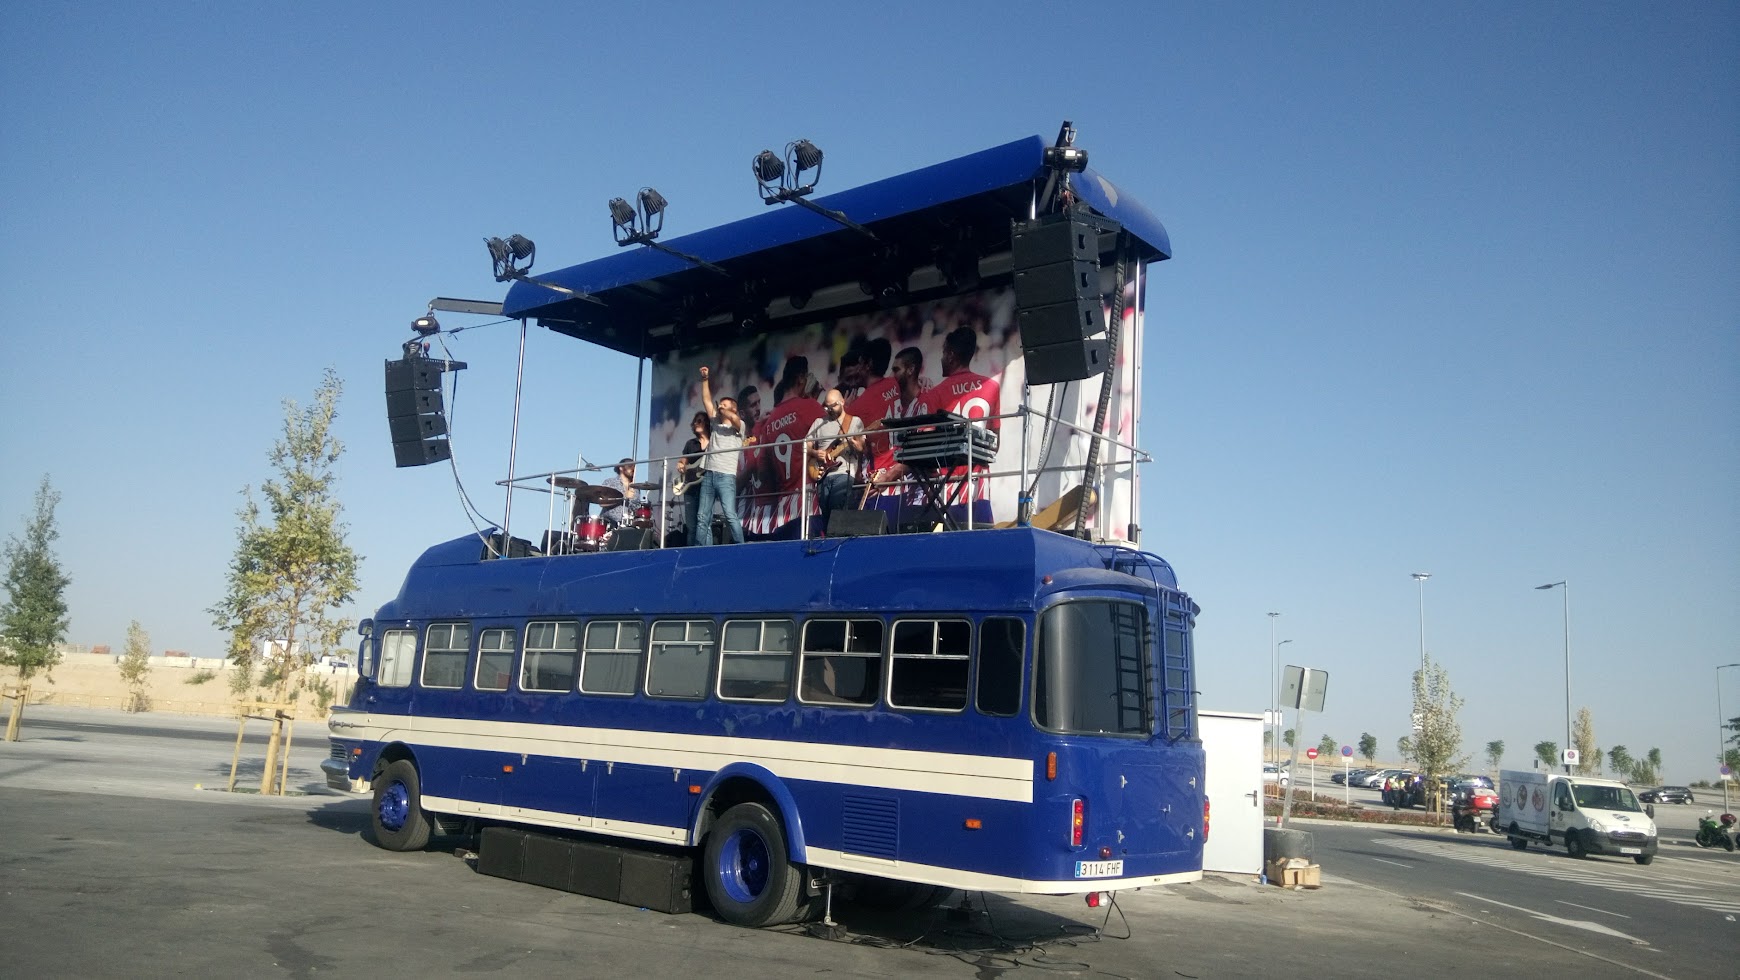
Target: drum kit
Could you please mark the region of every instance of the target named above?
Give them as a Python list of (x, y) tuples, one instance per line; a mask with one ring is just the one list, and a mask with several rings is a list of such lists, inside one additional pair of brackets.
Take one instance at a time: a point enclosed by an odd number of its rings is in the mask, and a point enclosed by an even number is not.
[[(573, 477), (554, 476), (549, 479), (554, 487), (572, 490), (571, 533), (548, 543), (546, 554), (592, 553), (609, 550), (620, 550), (631, 535), (637, 543), (628, 547), (658, 547), (658, 535), (645, 533), (653, 530), (655, 509), (651, 500), (644, 498), (636, 503), (628, 522), (608, 520), (602, 514), (624, 505), (624, 494), (615, 488), (591, 484)], [(630, 483), (632, 489), (647, 491), (661, 490), (661, 484), (650, 482)], [(590, 508), (595, 505), (599, 508), (599, 515), (591, 515)]]

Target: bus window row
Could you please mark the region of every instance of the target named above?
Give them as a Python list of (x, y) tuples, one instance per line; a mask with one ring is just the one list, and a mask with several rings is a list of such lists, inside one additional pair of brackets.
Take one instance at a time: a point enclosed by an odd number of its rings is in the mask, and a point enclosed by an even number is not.
[(1025, 624), (1015, 617), (989, 617), (978, 623), (975, 659), (974, 624), (965, 618), (906, 618), (889, 623), (872, 617), (792, 619), (660, 619), (648, 623), (633, 619), (542, 620), (526, 623), (522, 636), (506, 626), (477, 628), (474, 654), (472, 623), (438, 622), (425, 627), (420, 675), (417, 670), (417, 634), (411, 629), (386, 630), (379, 638), (378, 685), (389, 688), (417, 686), (436, 691), (470, 689), (485, 692), (567, 693), (700, 700), (712, 695), (724, 701), (782, 703), (794, 694), (801, 704), (866, 707), (885, 702), (890, 708), (957, 713), (966, 710), (970, 689), (976, 709), (983, 714), (1010, 717), (1019, 711), (1024, 664)]

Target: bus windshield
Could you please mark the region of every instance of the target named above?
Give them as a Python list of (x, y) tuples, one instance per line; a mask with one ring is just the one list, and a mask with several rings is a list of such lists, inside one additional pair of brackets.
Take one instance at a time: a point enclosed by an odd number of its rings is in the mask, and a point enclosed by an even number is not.
[(1077, 601), (1055, 605), (1042, 615), (1038, 635), (1034, 707), (1036, 723), (1043, 729), (1063, 733), (1137, 735), (1151, 734), (1152, 725), (1145, 686), (1145, 609), (1140, 603), (1117, 601)]

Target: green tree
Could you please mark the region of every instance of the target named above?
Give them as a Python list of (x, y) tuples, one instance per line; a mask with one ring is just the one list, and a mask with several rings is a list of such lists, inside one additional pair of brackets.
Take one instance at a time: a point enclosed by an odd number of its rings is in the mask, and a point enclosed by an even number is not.
[[(340, 520), (342, 508), (335, 495), (336, 465), (344, 449), (332, 430), (343, 385), (333, 370), (327, 370), (311, 405), (304, 409), (286, 399), (283, 434), (268, 455), (276, 475), (263, 483), (264, 515), (250, 488), (245, 488), (226, 595), (211, 611), (216, 625), (230, 634), (229, 659), (239, 667), (251, 668), (259, 650), (264, 652), (259, 681), (277, 705), (292, 704), (305, 686), (304, 668), (337, 645), (351, 624), (335, 613), (356, 591), (359, 558), (346, 541), (347, 526)], [(267, 744), (261, 793), (273, 791), (285, 711), (274, 710), (274, 722)]]
[(1632, 757), (1625, 745), (1617, 745), (1607, 752), (1609, 767), (1614, 774), (1623, 778), (1631, 773), (1637, 760)]
[(1378, 740), (1372, 733), (1366, 732), (1360, 738), (1358, 744), (1358, 751), (1369, 766), (1375, 763), (1375, 756), (1378, 746)]
[(1412, 737), (1406, 735), (1398, 738), (1396, 745), (1399, 756), (1403, 761), (1411, 760), (1414, 754), (1414, 741)]
[(1317, 746), (1320, 756), (1325, 758), (1332, 757), (1338, 752), (1339, 743), (1330, 735), (1324, 734), (1321, 738)]
[(1560, 751), (1556, 741), (1540, 741), (1534, 747), (1536, 758), (1545, 769), (1556, 769), (1560, 764)]
[(1505, 749), (1505, 743), (1501, 740), (1493, 740), (1486, 743), (1486, 756), (1489, 770), (1497, 772), (1500, 768), (1502, 759)]
[(1660, 748), (1651, 748), (1643, 758), (1635, 760), (1631, 772), (1631, 777), (1633, 782), (1638, 785), (1657, 785), (1660, 781), (1660, 773), (1662, 766), (1662, 756)]
[[(1426, 786), (1436, 786), (1442, 777), (1453, 774), (1465, 768), (1468, 756), (1461, 754), (1461, 730), (1458, 716), (1464, 701), (1452, 689), (1447, 672), (1439, 664), (1428, 657), (1414, 673), (1413, 712), (1419, 723), (1412, 740), (1412, 759), (1425, 776)], [(1428, 811), (1435, 812), (1441, 809), (1441, 801), (1435, 793), (1428, 802)]]
[(1597, 775), (1601, 772), (1602, 754), (1596, 740), (1592, 713), (1587, 706), (1578, 709), (1572, 728), (1572, 741), (1579, 754), (1579, 763), (1576, 768), (1576, 775)]
[(134, 620), (130, 623), (123, 652), (118, 662), (120, 676), (130, 689), (126, 710), (130, 712), (141, 712), (150, 710), (150, 700), (144, 691), (151, 668), (149, 663), (150, 651), (150, 638), (138, 621)]
[(52, 669), (61, 662), (59, 647), (66, 637), (69, 621), (65, 592), (71, 581), (63, 572), (52, 545), (59, 535), (54, 512), (61, 498), (45, 473), (34, 495), (34, 513), (21, 535), (10, 536), (3, 551), (7, 566), (4, 600), (0, 600), (0, 666), (12, 667), (17, 673), (21, 689), (12, 706), (4, 738), (17, 742), (30, 679), (40, 670), (52, 679)]
[(1284, 731), (1283, 736), (1283, 740), (1288, 748), (1292, 748), (1295, 744), (1296, 738), (1296, 734), (1295, 730), (1289, 728)]

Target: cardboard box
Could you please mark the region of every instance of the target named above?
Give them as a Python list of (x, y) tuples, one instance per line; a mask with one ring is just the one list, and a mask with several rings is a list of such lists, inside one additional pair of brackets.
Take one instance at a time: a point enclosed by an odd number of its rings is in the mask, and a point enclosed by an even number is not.
[(1269, 883), (1282, 887), (1292, 888), (1296, 887), (1314, 889), (1321, 887), (1320, 866), (1308, 863), (1302, 858), (1278, 858), (1268, 863), (1265, 870)]

